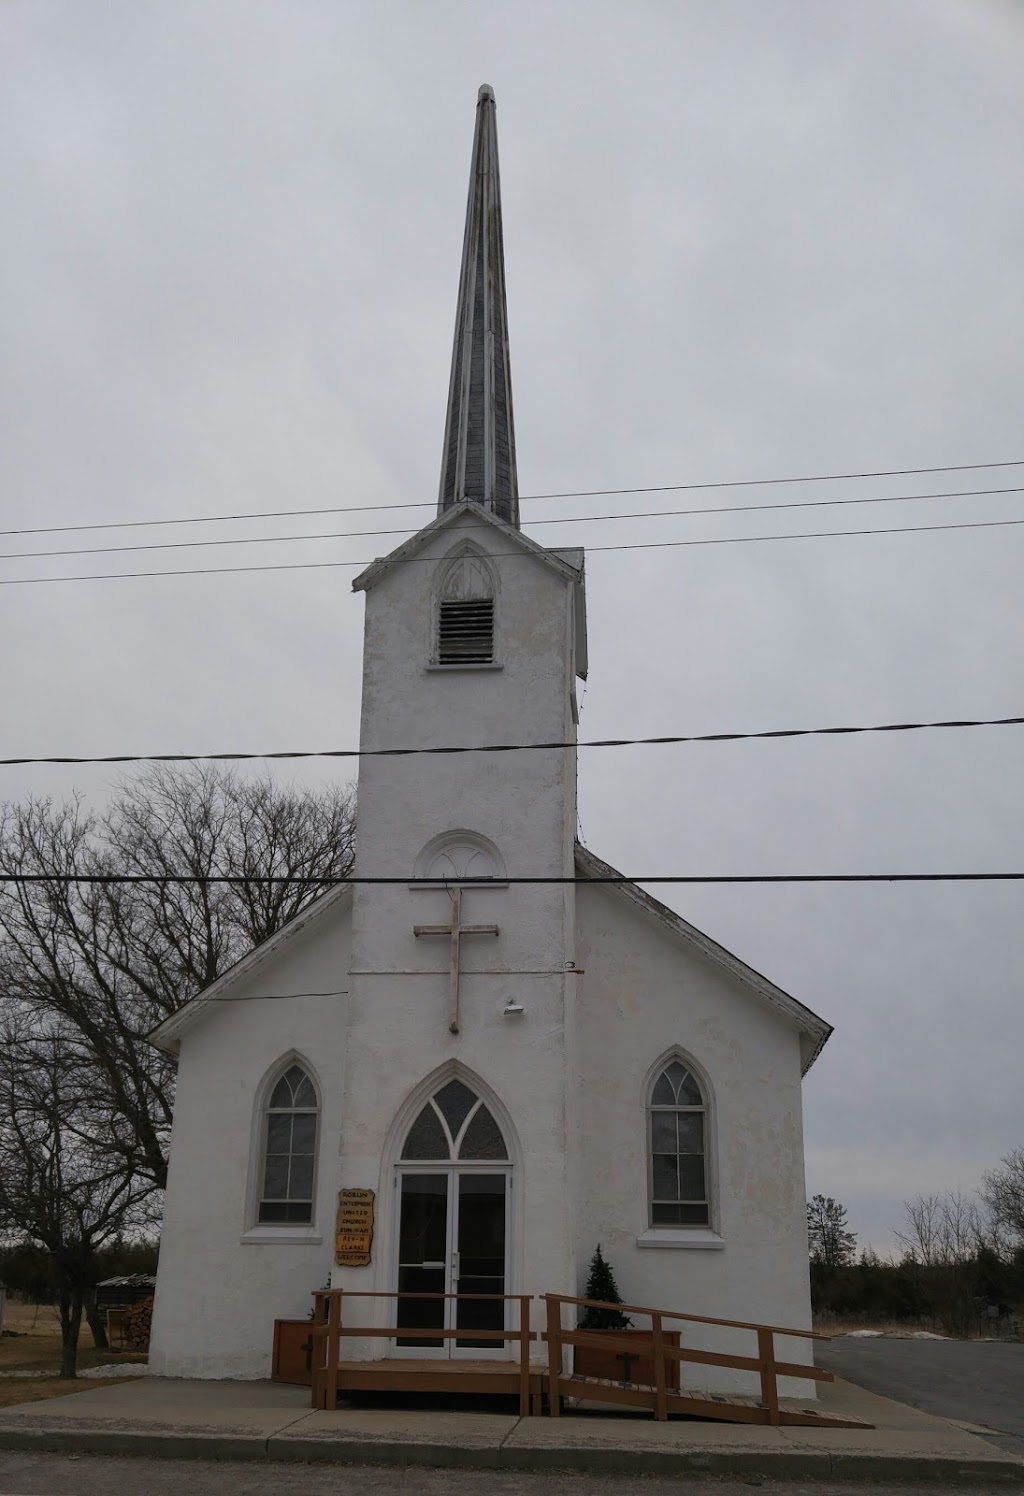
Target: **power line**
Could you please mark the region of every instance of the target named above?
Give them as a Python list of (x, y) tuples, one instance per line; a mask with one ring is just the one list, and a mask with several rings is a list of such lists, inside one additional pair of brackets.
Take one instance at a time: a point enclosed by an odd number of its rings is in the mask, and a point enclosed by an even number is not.
[[(882, 477), (913, 476), (1024, 466), (1024, 458), (1007, 461), (897, 469), (733, 480), (722, 480), (641, 487), (554, 492), (520, 495), (520, 502), (544, 499), (625, 495), (664, 492), (709, 491), (718, 489), (853, 480)], [(101, 529), (116, 529), (225, 522), (271, 518), (285, 518), (374, 511), (436, 508), (434, 501), (421, 501), (376, 505), (336, 506), (282, 511), (261, 511), (193, 517), (61, 525), (0, 530), (0, 536), (79, 532)]]
[[(625, 543), (586, 547), (588, 554), (642, 550), (816, 539), (830, 539), (863, 536), (926, 533), (1024, 525), (1024, 518), (1003, 520), (962, 522), (931, 525), (800, 533)], [(309, 570), (313, 569), (364, 568), (373, 564), (373, 560), (354, 560), (201, 568), (186, 568), (166, 570), (101, 574), (77, 574), (54, 577), (10, 578), (0, 579), (0, 586), (35, 585), (84, 581), (141, 579), (161, 577), (203, 576)], [(437, 563), (436, 556), (391, 557), (391, 564), (409, 564), (417, 562)], [(506, 560), (512, 558), (491, 553), (480, 553), (489, 559)]]
[[(1024, 486), (915, 494), (906, 494), (784, 502), (763, 504), (714, 506), (667, 511), (663, 510), (619, 513), (606, 515), (560, 516), (531, 520), (530, 525), (574, 524), (771, 511), (866, 504), (897, 503), (966, 497), (987, 496), (1024, 493)], [(236, 536), (205, 540), (193, 540), (108, 546), (68, 548), (16, 553), (0, 553), (0, 561), (108, 554), (116, 554), (191, 548), (207, 548), (242, 545), (295, 543), (410, 534), (410, 526), (389, 529), (266, 536)]]
[(334, 991), (257, 994), (247, 994), (240, 996), (230, 996), (226, 995), (206, 996), (201, 993), (196, 995), (203, 996), (204, 1002), (228, 1002), (292, 1000), (308, 998), (331, 998), (349, 994), (350, 989), (339, 989)]
[[(747, 875), (623, 875), (590, 877), (566, 876), (503, 877), (493, 881), (498, 885), (606, 885), (645, 884), (666, 885), (867, 883), (1024, 881), (1024, 872), (998, 872)], [(291, 875), (90, 874), (24, 874), (0, 872), (0, 883), (64, 885), (131, 885), (135, 884), (184, 885), (289, 885), (325, 888), (329, 886), (392, 886), (438, 888), (437, 879), (410, 877), (308, 877)], [(474, 887), (488, 886), (489, 879), (468, 879)]]
[(195, 754), (112, 755), (91, 757), (61, 756), (0, 758), (0, 767), (39, 765), (82, 765), (308, 759), (319, 758), (351, 759), (355, 758), (494, 753), (581, 748), (608, 748), (747, 741), (809, 737), (1024, 725), (1024, 715), (993, 719), (955, 719), (874, 724), (679, 735), (663, 735), (640, 738), (620, 738), (404, 748), (297, 750)]

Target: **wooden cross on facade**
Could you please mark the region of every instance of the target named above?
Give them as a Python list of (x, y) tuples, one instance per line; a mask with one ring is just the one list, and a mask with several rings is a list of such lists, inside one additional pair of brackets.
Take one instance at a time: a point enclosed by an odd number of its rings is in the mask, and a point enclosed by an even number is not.
[(450, 936), (450, 1012), (449, 1031), (454, 1034), (459, 1032), (460, 947), (462, 936), (484, 934), (498, 936), (499, 928), (496, 924), (461, 924), (462, 887), (457, 885), (449, 891), (452, 902), (451, 925), (414, 925), (414, 936)]

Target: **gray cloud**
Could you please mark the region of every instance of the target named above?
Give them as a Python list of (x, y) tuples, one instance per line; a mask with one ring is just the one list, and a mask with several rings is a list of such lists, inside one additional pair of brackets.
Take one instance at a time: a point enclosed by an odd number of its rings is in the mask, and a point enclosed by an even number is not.
[[(1017, 8), (987, 0), (846, 7), (804, 3), (490, 4), (24, 2), (5, 7), (0, 67), (3, 527), (432, 499), (435, 495), (475, 89), (488, 80), (498, 96), (520, 476), (523, 492), (1011, 458), (1020, 451), (1023, 224), (1019, 181), (1024, 30)], [(1020, 529), (591, 555), (592, 675), (581, 725), (593, 737), (1021, 710)], [(1019, 889), (885, 887), (680, 890), (670, 902), (838, 1026), (806, 1086), (809, 1187), (842, 1197), (861, 1236), (885, 1247), (902, 1198), (924, 1188), (974, 1184), (983, 1168), (1020, 1141)], [(346, 570), (0, 588), (5, 741), (10, 753), (145, 751), (351, 744), (357, 740), (361, 612)], [(1019, 735), (996, 730), (957, 735), (581, 754), (581, 818), (589, 845), (630, 873), (1018, 868), (1024, 821)], [(543, 527), (533, 533), (551, 545), (1021, 517), (1020, 495), (835, 510)], [(269, 560), (267, 546), (0, 564), (3, 577)], [(684, 507), (699, 496), (524, 503), (527, 518)], [(4, 792), (107, 790), (110, 771), (11, 772)], [(388, 543), (350, 540), (281, 547), (281, 560), (365, 559)], [(369, 515), (234, 527), (249, 534), (382, 527)], [(931, 492), (942, 480), (868, 480), (842, 493)], [(796, 488), (717, 495), (721, 502), (809, 497)], [(150, 538), (214, 538), (228, 529), (211, 525)], [(949, 488), (1012, 484), (1003, 474)], [(340, 769), (297, 769), (308, 783)]]

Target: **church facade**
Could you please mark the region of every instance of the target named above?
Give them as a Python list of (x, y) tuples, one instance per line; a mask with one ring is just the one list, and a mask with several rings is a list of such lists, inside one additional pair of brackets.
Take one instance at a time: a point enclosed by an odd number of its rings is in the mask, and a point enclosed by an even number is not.
[[(162, 1024), (151, 1037), (180, 1060), (151, 1351), (153, 1372), (188, 1377), (267, 1377), (275, 1318), (305, 1318), (323, 1284), (377, 1293), (582, 1293), (590, 1258), (599, 1243), (627, 1302), (803, 1329), (810, 1325), (800, 1080), (831, 1032), (828, 1024), (576, 843), (576, 681), (587, 672), (584, 552), (541, 547), (522, 533), (519, 520), (493, 93), (482, 88), (478, 104), (437, 518), (353, 583), (366, 597), (356, 859), (352, 883), (328, 893)], [(502, 1328), (497, 1303), (377, 1298), (361, 1311), (396, 1335), (345, 1347), (354, 1356), (481, 1356), (479, 1343), (402, 1344), (402, 1325)], [(560, 745), (517, 752), (389, 755), (377, 749), (541, 743)], [(360, 1236), (337, 1236), (339, 1197), (361, 1202)], [(704, 1367), (699, 1382), (712, 1390), (744, 1389), (743, 1373)], [(807, 1344), (790, 1340), (786, 1353), (801, 1361)]]

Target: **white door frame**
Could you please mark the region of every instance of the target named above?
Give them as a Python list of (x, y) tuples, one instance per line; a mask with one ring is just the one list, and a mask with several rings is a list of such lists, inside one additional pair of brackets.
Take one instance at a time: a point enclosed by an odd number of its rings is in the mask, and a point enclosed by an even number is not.
[[(401, 1233), (401, 1179), (403, 1175), (446, 1175), (448, 1179), (446, 1232), (445, 1293), (458, 1292), (456, 1267), (458, 1178), (460, 1174), (490, 1174), (505, 1178), (504, 1293), (511, 1294), (511, 1251), (513, 1238), (512, 1221), (514, 1205), (514, 1170), (511, 1162), (449, 1161), (435, 1162), (400, 1162), (394, 1168), (390, 1281), (392, 1293), (398, 1289)], [(442, 1360), (463, 1358), (504, 1360), (513, 1357), (514, 1348), (511, 1343), (494, 1342), (492, 1348), (458, 1346), (454, 1338), (445, 1341), (442, 1347), (433, 1347), (422, 1344), (399, 1345), (396, 1338), (388, 1342), (388, 1355), (392, 1357)], [(456, 1328), (456, 1300), (446, 1300), (443, 1326), (446, 1330)], [(503, 1328), (512, 1329), (511, 1303), (506, 1301), (502, 1318)], [(397, 1328), (398, 1300), (391, 1300), (391, 1323)], [(467, 1330), (464, 1338), (472, 1338), (473, 1330)]]

